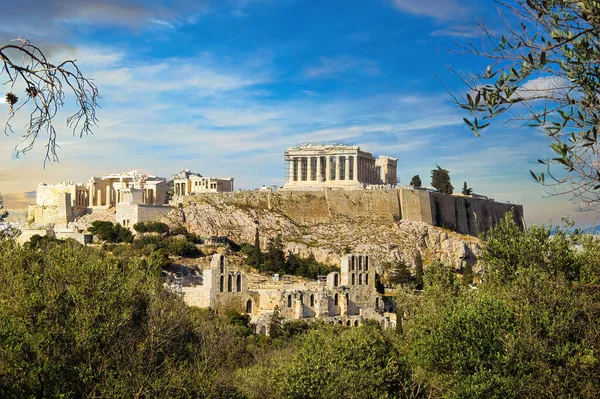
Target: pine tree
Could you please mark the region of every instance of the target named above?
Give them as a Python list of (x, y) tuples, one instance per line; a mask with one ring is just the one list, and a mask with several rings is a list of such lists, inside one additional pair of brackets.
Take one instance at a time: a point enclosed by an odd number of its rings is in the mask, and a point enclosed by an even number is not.
[(436, 169), (431, 170), (431, 179), (432, 177), (431, 185), (439, 191), (440, 193), (449, 195), (453, 193), (453, 187), (450, 180), (449, 171), (445, 169), (443, 169), (438, 165), (436, 165)]
[(410, 185), (416, 187), (420, 187), (422, 186), (422, 182), (420, 176), (418, 175), (414, 175), (411, 180), (410, 183)]

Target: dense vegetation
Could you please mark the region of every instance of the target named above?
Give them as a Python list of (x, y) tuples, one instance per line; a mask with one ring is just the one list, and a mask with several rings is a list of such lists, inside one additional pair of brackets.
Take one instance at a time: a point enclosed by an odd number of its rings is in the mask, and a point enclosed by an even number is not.
[(262, 253), (257, 245), (253, 245), (246, 243), (241, 244), (241, 251), (247, 255), (247, 264), (256, 268), (262, 272), (277, 273), (289, 275), (295, 275), (313, 279), (317, 279), (318, 276), (322, 276), (339, 269), (333, 266), (317, 262), (312, 254), (306, 259), (291, 253), (285, 254), (283, 247), (282, 237), (278, 235), (268, 241), (266, 252)]
[(0, 360), (0, 397), (37, 397), (52, 398), (101, 397), (324, 398), (596, 398), (600, 388), (600, 246), (592, 237), (566, 229), (551, 230), (548, 226), (535, 226), (525, 232), (518, 229), (509, 216), (485, 236), (481, 261), (484, 266), (483, 281), (476, 290), (462, 283), (453, 269), (437, 262), (424, 266), (423, 289), (415, 294), (416, 280), (400, 289), (396, 299), (402, 322), (399, 329), (382, 331), (378, 324), (368, 322), (357, 328), (298, 321), (283, 323), (277, 318), (276, 338), (252, 335), (248, 316), (229, 311), (222, 314), (186, 307), (179, 297), (164, 290), (160, 277), (161, 261), (156, 257), (116, 256), (101, 249), (85, 247), (72, 241), (40, 240), (22, 247), (10, 240), (0, 240)]

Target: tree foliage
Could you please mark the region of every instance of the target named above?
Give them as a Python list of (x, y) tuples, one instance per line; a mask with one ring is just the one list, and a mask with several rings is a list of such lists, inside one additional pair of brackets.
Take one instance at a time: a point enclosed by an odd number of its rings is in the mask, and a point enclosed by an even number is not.
[(40, 49), (25, 39), (20, 38), (0, 47), (0, 75), (8, 89), (4, 98), (9, 107), (9, 115), (4, 129), (6, 134), (14, 132), (10, 123), (19, 111), (29, 112), (29, 120), (25, 127), (22, 143), (16, 149), (17, 156), (25, 153), (32, 149), (39, 135), (44, 132), (48, 135), (46, 146), (45, 161), (58, 161), (56, 150), (58, 146), (56, 141), (57, 135), (52, 121), (64, 104), (67, 93), (70, 92), (75, 96), (76, 110), (74, 114), (67, 118), (67, 125), (80, 137), (91, 132), (92, 127), (97, 123), (96, 112), (99, 97), (98, 90), (93, 81), (85, 77), (74, 60), (66, 60), (56, 64), (51, 63)]
[(107, 221), (94, 221), (88, 229), (88, 231), (97, 236), (100, 240), (112, 243), (131, 242), (133, 241), (133, 236), (131, 232), (127, 228), (123, 227), (119, 224), (117, 224)]
[(93, 248), (84, 247), (74, 241), (56, 242), (39, 249), (28, 246), (22, 247), (10, 240), (0, 241), (0, 279), (11, 282), (0, 287), (0, 397), (76, 398), (81, 397), (212, 397), (217, 398), (236, 397), (227, 378), (235, 368), (244, 365), (249, 359), (244, 346), (244, 338), (236, 324), (211, 313), (188, 307), (177, 297), (164, 289), (158, 271), (141, 259), (121, 260)]
[(449, 170), (443, 169), (438, 165), (436, 165), (436, 168), (431, 171), (431, 185), (438, 190), (441, 194), (452, 194), (453, 190), (453, 187), (450, 180)]
[(462, 194), (465, 196), (472, 196), (473, 192), (472, 188), (468, 188), (466, 180), (463, 185)]
[(3, 196), (0, 192), (0, 222), (1, 222), (8, 216), (8, 212), (4, 210), (4, 203)]
[(494, 120), (500, 119), (509, 124), (515, 121), (538, 129), (551, 141), (550, 146), (553, 156), (538, 160), (547, 168), (545, 173), (531, 173), (535, 180), (546, 185), (551, 193), (570, 194), (575, 201), (585, 206), (598, 204), (600, 184), (598, 128), (600, 119), (600, 71), (598, 65), (600, 54), (600, 3), (594, 0), (515, 0), (514, 2), (497, 1), (504, 15), (505, 28), (502, 33), (481, 23), (481, 41), (468, 43), (460, 48), (465, 52), (487, 58), (490, 63), (486, 70), (474, 75), (457, 73), (469, 90), (463, 95), (453, 96), (456, 103), (472, 115), (465, 122), (477, 136)]
[(422, 186), (422, 182), (420, 177), (419, 175), (415, 175), (411, 178), (410, 185), (416, 187), (420, 187)]
[[(169, 226), (165, 223), (153, 221), (147, 221), (145, 222), (141, 222), (134, 224), (133, 228), (134, 228), (136, 232), (141, 233), (152, 233), (165, 234), (169, 233)], [(187, 233), (187, 229), (185, 232)]]

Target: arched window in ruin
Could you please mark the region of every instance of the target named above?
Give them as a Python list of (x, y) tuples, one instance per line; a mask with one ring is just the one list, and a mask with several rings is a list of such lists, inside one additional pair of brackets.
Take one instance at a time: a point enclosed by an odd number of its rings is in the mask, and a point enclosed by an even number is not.
[(227, 290), (228, 292), (232, 292), (232, 285), (233, 281), (231, 280), (233, 280), (232, 275), (228, 275), (228, 285)]
[(351, 262), (351, 271), (354, 271), (355, 269), (355, 256), (353, 255), (350, 256)]
[(354, 321), (354, 326), (357, 327), (359, 326), (359, 321), (357, 320)]
[(346, 326), (351, 326), (351, 322), (349, 319), (346, 323)]
[(314, 305), (314, 294), (311, 294), (310, 299), (310, 306), (313, 307)]
[(349, 295), (347, 292), (345, 295), (346, 302), (348, 305), (349, 301)]
[(252, 312), (252, 308), (253, 304), (252, 303), (252, 299), (248, 299), (247, 303), (246, 304), (246, 313), (251, 314)]
[(359, 256), (358, 259), (358, 270), (362, 270), (363, 262), (363, 256)]
[(220, 292), (224, 292), (224, 277), (222, 274), (220, 277)]
[(356, 274), (352, 273), (351, 278), (351, 284), (354, 285), (355, 285), (355, 275)]
[(242, 287), (241, 274), (238, 274), (236, 280), (236, 290), (237, 292), (241, 292)]
[(219, 260), (220, 266), (220, 273), (224, 273), (224, 256), (220, 256)]
[(379, 298), (376, 298), (375, 307), (377, 309), (379, 309)]
[(301, 292), (299, 295), (299, 300), (302, 305), (303, 303), (303, 295)]
[(364, 265), (364, 270), (367, 271), (368, 271), (369, 259), (369, 257), (367, 256), (365, 256)]
[(287, 304), (288, 308), (291, 308), (292, 306), (292, 296), (290, 295), (288, 295), (287, 300)]
[(339, 284), (338, 274), (336, 272), (334, 275), (334, 287), (337, 287)]
[(362, 285), (362, 275), (363, 274), (359, 273), (358, 278), (358, 285)]
[(365, 276), (364, 281), (365, 285), (368, 285), (368, 273), (366, 273)]
[(337, 292), (334, 296), (334, 305), (337, 306), (338, 306), (339, 300), (339, 299)]

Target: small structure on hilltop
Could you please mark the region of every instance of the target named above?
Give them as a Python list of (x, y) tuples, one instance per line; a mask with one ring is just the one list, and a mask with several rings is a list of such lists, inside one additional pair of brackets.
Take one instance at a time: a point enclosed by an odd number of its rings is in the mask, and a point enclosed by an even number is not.
[(383, 155), (377, 160), (371, 153), (361, 150), (359, 146), (350, 146), (334, 144), (305, 144), (300, 146), (287, 148), (284, 154), (285, 160), (285, 182), (284, 189), (330, 188), (355, 189), (371, 185), (395, 186), (397, 182), (397, 159)]
[(174, 196), (180, 197), (181, 196), (205, 193), (230, 192), (234, 191), (234, 178), (230, 177), (222, 178), (208, 177), (204, 177), (200, 174), (194, 173), (189, 170), (182, 170), (181, 172), (172, 176), (172, 178), (174, 185)]
[(251, 323), (259, 334), (269, 334), (270, 322), (276, 309), (284, 321), (299, 320), (312, 321), (318, 319), (347, 326), (359, 326), (367, 320), (376, 320), (383, 328), (394, 327), (396, 322), (394, 313), (386, 311), (383, 296), (377, 292), (375, 284), (375, 273), (371, 264), (369, 255), (359, 254), (347, 254), (341, 258), (341, 272), (330, 272), (326, 277), (315, 281), (295, 281), (291, 278), (265, 279), (252, 285), (245, 272), (231, 269), (225, 255), (217, 254), (213, 256), (209, 269), (204, 269), (201, 283), (195, 285), (183, 283), (181, 290), (185, 302), (189, 305), (215, 309), (232, 308), (251, 316)]

